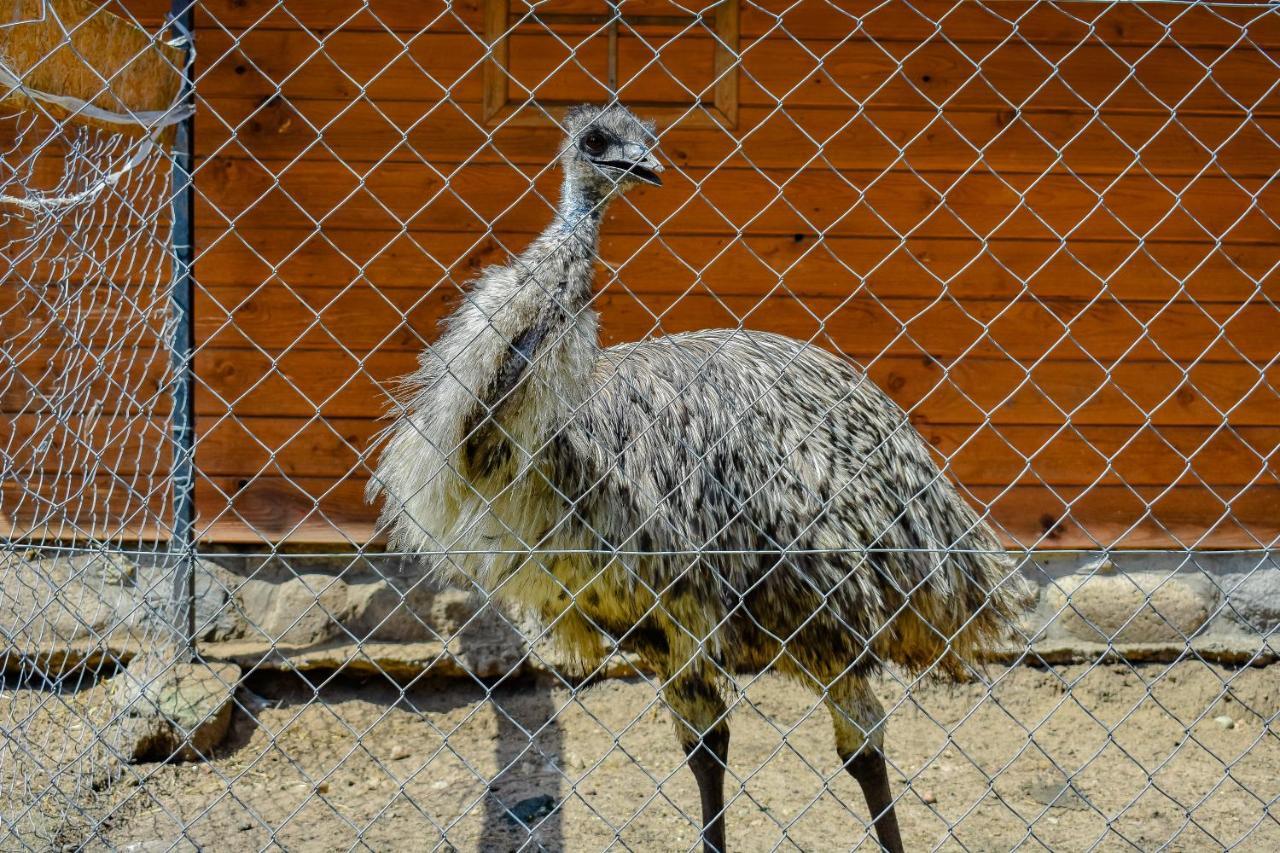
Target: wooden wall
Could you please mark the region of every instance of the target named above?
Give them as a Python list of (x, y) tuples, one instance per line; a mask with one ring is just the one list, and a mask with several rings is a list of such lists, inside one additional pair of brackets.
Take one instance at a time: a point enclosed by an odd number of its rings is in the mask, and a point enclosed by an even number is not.
[[(600, 304), (609, 343), (692, 328), (741, 325), (807, 338), (855, 357), (903, 405), (977, 503), (987, 504), (1010, 545), (1052, 547), (1256, 547), (1280, 533), (1280, 364), (1277, 360), (1280, 127), (1280, 17), (1258, 9), (1004, 2), (741, 2), (738, 126), (732, 130), (686, 120), (665, 130), (661, 147), (673, 164), (665, 188), (639, 190), (607, 216)], [(342, 543), (368, 539), (375, 512), (363, 502), (367, 446), (392, 378), (405, 373), (470, 274), (521, 246), (546, 223), (558, 176), (545, 169), (559, 138), (551, 126), (483, 126), (483, 2), (460, 3), (293, 0), (264, 15), (258, 3), (206, 0), (199, 22), (198, 504), (205, 537), (228, 542)], [(622, 99), (679, 107), (711, 84), (715, 45), (704, 27), (675, 38), (673, 24), (651, 23), (618, 44)], [(583, 24), (558, 23), (554, 32), (524, 25), (510, 40), (511, 74), (545, 100), (601, 99), (603, 89), (569, 59), (568, 41), (585, 69), (604, 79), (608, 41)], [(594, 13), (602, 3), (562, 0), (542, 11)], [(655, 0), (626, 4), (632, 14), (671, 14)], [(129, 4), (156, 21), (159, 2)]]

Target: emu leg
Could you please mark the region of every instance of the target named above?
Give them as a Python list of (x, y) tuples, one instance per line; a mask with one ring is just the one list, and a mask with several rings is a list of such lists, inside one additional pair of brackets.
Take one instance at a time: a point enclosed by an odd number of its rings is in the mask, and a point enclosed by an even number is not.
[(729, 738), (729, 727), (722, 723), (704, 735), (701, 740), (690, 743), (681, 742), (699, 789), (703, 826), (703, 843), (705, 853), (721, 853), (725, 852), (724, 784)]
[(883, 749), (885, 716), (883, 708), (865, 679), (845, 674), (827, 688), (825, 696), (833, 721), (837, 751), (845, 767), (860, 786), (867, 804), (880, 845), (891, 853), (901, 853), (903, 848), (891, 792)]
[(725, 853), (724, 785), (729, 739), (729, 728), (725, 718), (727, 710), (714, 682), (691, 677), (684, 677), (668, 684), (663, 693), (673, 715), (678, 740), (686, 756), (689, 767), (698, 785), (701, 803), (703, 831), (703, 845), (705, 853)]
[(882, 847), (892, 853), (902, 853), (903, 848), (888, 778), (886, 764), (882, 753), (879, 749), (867, 744), (859, 752), (851, 756), (841, 756), (846, 768), (860, 786), (872, 817), (877, 837)]

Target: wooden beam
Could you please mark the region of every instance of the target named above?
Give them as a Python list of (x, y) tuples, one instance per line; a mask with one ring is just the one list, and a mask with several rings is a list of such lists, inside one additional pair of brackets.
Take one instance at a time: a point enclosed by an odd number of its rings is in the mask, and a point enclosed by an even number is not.
[(714, 90), (714, 106), (723, 115), (730, 129), (736, 129), (738, 124), (739, 88), (739, 39), (740, 11), (739, 0), (725, 0), (715, 8), (715, 29), (717, 40), (714, 62), (715, 85)]
[(506, 35), (509, 24), (509, 0), (484, 0), (484, 31), (489, 53), (483, 72), (483, 117), (486, 124), (497, 118), (507, 104), (509, 97), (509, 41)]

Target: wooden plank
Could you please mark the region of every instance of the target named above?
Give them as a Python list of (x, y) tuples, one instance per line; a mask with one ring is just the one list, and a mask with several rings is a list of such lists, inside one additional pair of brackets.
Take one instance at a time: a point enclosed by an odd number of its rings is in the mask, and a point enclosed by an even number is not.
[(951, 0), (928, 0), (886, 4), (868, 0), (840, 3), (836, 9), (822, 0), (803, 0), (795, 4), (782, 0), (752, 0), (743, 10), (743, 33), (753, 36), (768, 32), (775, 25), (794, 38), (829, 38), (848, 32), (862, 33), (883, 43), (923, 41), (940, 33), (950, 40), (964, 42), (997, 41), (1016, 36), (1038, 44), (1075, 44), (1091, 34), (1115, 46), (1153, 44), (1172, 33), (1185, 43), (1231, 46), (1244, 28), (1258, 44), (1271, 44), (1280, 39), (1280, 21), (1258, 8), (1181, 8), (1163, 3), (1042, 3), (1024, 2), (976, 3)]
[[(770, 37), (742, 45), (741, 106), (836, 106), (847, 110), (872, 97), (878, 107), (1002, 110), (1010, 106), (1089, 111), (1105, 103), (1109, 109), (1168, 114), (1175, 103), (1179, 112), (1245, 115), (1242, 103), (1256, 114), (1275, 115), (1280, 109), (1280, 95), (1268, 86), (1279, 54), (1275, 50), (1190, 48), (1169, 44), (1151, 48), (1090, 44), (1048, 51), (1017, 40), (965, 52), (957, 45), (935, 40), (894, 57), (876, 43), (865, 41), (806, 41)], [(203, 97), (269, 97), (421, 102), (443, 98), (479, 103), (486, 46), (473, 35), (431, 34), (407, 42), (390, 33), (336, 31), (326, 38), (321, 51), (312, 35), (294, 30), (254, 31), (235, 37), (217, 30), (204, 32), (198, 66)], [(710, 37), (693, 34), (655, 45), (638, 37), (619, 40), (620, 91), (631, 100), (689, 104), (690, 94), (710, 87), (714, 52)], [(554, 101), (599, 100), (601, 87), (571, 62), (576, 71), (547, 74), (564, 66), (567, 53), (563, 40), (549, 34), (518, 33), (509, 37), (515, 91), (535, 86), (537, 98)], [(651, 68), (655, 48), (659, 54), (661, 71)], [(1213, 83), (1201, 85), (1212, 66)]]
[(1280, 465), (1275, 461), (1280, 447), (1280, 428), (1166, 427), (1104, 427), (1084, 425), (1066, 427), (925, 425), (922, 434), (946, 461), (946, 471), (954, 480), (972, 486), (1030, 485), (1087, 486), (1092, 484), (1148, 486), (1193, 485), (1280, 486)]
[[(1136, 361), (1124, 362), (1109, 372), (1074, 363), (1047, 362), (1027, 371), (1008, 362), (969, 358), (946, 370), (917, 358), (883, 358), (869, 366), (872, 377), (921, 419), (939, 423), (976, 423), (988, 416), (995, 423), (1066, 423), (1139, 424), (1148, 418), (1159, 424), (1220, 424), (1229, 410), (1231, 423), (1267, 425), (1275, 422), (1279, 368), (1260, 370), (1237, 364), (1199, 364), (1185, 375), (1173, 365)], [(261, 354), (223, 350), (202, 353), (202, 376), (223, 399), (232, 401), (242, 414), (309, 414), (318, 410), (329, 416), (365, 416), (386, 406), (390, 380), (413, 369), (413, 354), (377, 353), (366, 358), (361, 369), (355, 359), (339, 352), (292, 352), (280, 357), (276, 369)], [(196, 399), (202, 412), (225, 412), (227, 405), (201, 393)]]
[[(1073, 496), (1068, 489), (1017, 485), (1007, 489), (981, 487), (971, 490), (976, 505), (991, 504), (990, 515), (1007, 547), (1085, 548), (1104, 547), (1131, 548), (1253, 548), (1267, 545), (1280, 531), (1275, 509), (1280, 503), (1280, 486), (1256, 487), (1241, 491), (1190, 486), (1172, 488), (1099, 486)], [(254, 544), (360, 543), (374, 541), (376, 510), (363, 502), (363, 482), (355, 480), (263, 478), (244, 481), (228, 478), (200, 479), (197, 484), (197, 505), (201, 508), (197, 528), (203, 541)], [(13, 509), (0, 530), (6, 536), (42, 535), (153, 536), (165, 534), (160, 484), (137, 484), (154, 495), (149, 506), (141, 506), (118, 490), (107, 500), (99, 499), (98, 515), (77, 517), (63, 508), (42, 519), (49, 527), (32, 531), (33, 505), (21, 499), (16, 485), (5, 481), (0, 487), (6, 509)], [(86, 497), (95, 487), (87, 483), (66, 490), (67, 507)]]
[[(1259, 368), (1238, 363), (1200, 363), (1185, 369), (1169, 363), (1128, 359), (1109, 369), (1077, 362), (1048, 361), (1024, 368), (1007, 361), (969, 357), (946, 368), (923, 357), (882, 357), (867, 366), (870, 376), (913, 415), (918, 424), (1008, 424), (1215, 425), (1228, 421), (1234, 425), (1274, 426), (1280, 399), (1280, 365)], [(238, 415), (365, 417), (388, 410), (394, 380), (414, 370), (417, 356), (410, 352), (379, 352), (360, 358), (335, 350), (294, 350), (272, 359), (260, 352), (205, 347), (197, 355), (197, 372), (202, 378), (195, 400), (200, 414), (223, 415), (230, 405)]]
[(714, 105), (723, 114), (731, 128), (738, 128), (740, 108), (740, 70), (737, 65), (741, 49), (740, 40), (740, 3), (720, 3), (714, 10), (715, 34), (713, 77)]
[[(1280, 530), (1275, 509), (1280, 503), (1280, 487), (1256, 487), (1234, 494), (1230, 489), (1217, 493), (1203, 487), (1143, 488), (1096, 486), (1076, 498), (1044, 486), (1018, 486), (1007, 489), (979, 488), (972, 491), (979, 504), (991, 502), (991, 516), (1008, 547), (1084, 548), (1101, 547), (1140, 548), (1200, 547), (1219, 548), (1259, 547), (1271, 541)], [(353, 480), (257, 478), (246, 483), (220, 478), (199, 481), (197, 499), (202, 512), (197, 526), (204, 541), (285, 544), (363, 542), (373, 539), (376, 509), (363, 503), (363, 482)]]
[(160, 476), (169, 471), (173, 452), (170, 425), (166, 418), (142, 412), (131, 415), (109, 413), (88, 415), (0, 414), (0, 436), (4, 437), (6, 460), (6, 476), (16, 480), (58, 478), (80, 478), (90, 474), (113, 475), (126, 480), (136, 475)]
[[(0, 279), (6, 286), (0, 290), (0, 308), (4, 313), (3, 332), (12, 343), (38, 333), (47, 336), (49, 345), (77, 346), (90, 340), (104, 340), (112, 334), (126, 334), (133, 338), (164, 339), (168, 309), (167, 274), (158, 272), (153, 264), (165, 262), (165, 254), (156, 251), (149, 268), (117, 273), (113, 263), (104, 264), (93, 257), (69, 257), (65, 264), (44, 260), (38, 267), (9, 271)], [(65, 273), (69, 274), (70, 281), (61, 277)]]
[[(947, 366), (921, 356), (884, 356), (867, 365), (872, 378), (911, 413), (918, 426), (954, 424), (1141, 425), (1203, 425), (1274, 426), (1280, 406), (1280, 364), (1253, 366), (1237, 362), (1203, 362), (1184, 368), (1167, 362), (1128, 358), (1108, 369), (1090, 363), (1048, 360), (1025, 368), (1005, 359), (966, 358)], [(258, 351), (204, 347), (196, 354), (196, 403), (199, 414), (275, 417), (367, 418), (387, 410), (395, 379), (414, 370), (417, 354), (406, 350), (357, 356), (336, 349), (316, 350), (294, 349), (273, 358)], [(64, 415), (99, 410), (99, 400), (111, 400), (107, 413), (130, 414), (140, 410), (104, 370), (75, 385), (79, 393), (60, 395), (59, 358), (38, 359), (53, 368), (10, 373), (16, 380), (0, 384), (0, 410), (7, 412), (41, 412), (52, 398)], [(156, 416), (166, 416), (169, 402), (159, 383), (166, 370), (163, 356), (148, 359), (151, 349), (135, 352), (143, 378), (130, 380), (130, 388), (140, 382), (149, 393), (138, 396)]]
[(124, 415), (140, 412), (164, 416), (169, 412), (169, 400), (164, 391), (170, 371), (168, 352), (157, 347), (155, 340), (140, 336), (107, 347), (56, 346), (47, 334), (20, 346), (6, 331), (6, 342), (0, 361), (0, 412), (55, 412), (65, 415), (89, 411), (103, 416)]
[[(601, 272), (601, 285), (657, 294), (683, 293), (691, 289), (729, 295), (760, 293), (781, 283), (795, 295), (847, 295), (855, 288), (884, 297), (936, 297), (944, 291), (960, 299), (981, 298), (1011, 299), (1026, 291), (1044, 298), (1092, 299), (1104, 293), (1125, 301), (1192, 299), (1199, 302), (1240, 302), (1261, 295), (1280, 302), (1280, 276), (1274, 275), (1275, 246), (1242, 244), (1214, 247), (1193, 243), (1147, 243), (1144, 247), (1121, 242), (913, 239), (834, 237), (817, 240), (800, 235), (721, 237), (666, 235), (659, 238), (608, 233), (602, 237), (601, 258), (618, 273)], [(405, 288), (416, 290), (463, 285), (487, 265), (507, 263), (532, 237), (525, 234), (486, 235), (440, 232), (391, 235), (340, 229), (229, 231), (212, 228), (199, 230), (197, 276), (205, 286), (263, 283), (270, 287), (340, 287), (350, 284), (379, 290)]]
[[(730, 170), (691, 169), (670, 177), (665, 187), (638, 189), (608, 209), (604, 231), (613, 234), (786, 234), (810, 234), (929, 238), (1138, 239), (1275, 243), (1280, 237), (1280, 181), (1235, 181), (1222, 177), (1159, 181), (1143, 174), (1085, 180), (1060, 170), (1040, 178), (1013, 183), (1009, 177), (978, 171), (965, 175), (862, 172)], [(537, 232), (549, 222), (559, 191), (559, 175), (548, 167), (526, 176), (508, 166), (476, 165), (445, 181), (429, 164), (388, 162), (372, 167), (359, 176), (318, 161), (271, 165), (221, 160), (203, 181), (196, 215), (205, 223), (234, 219), (237, 229), (253, 231), (268, 228), (348, 228), (373, 231), (456, 231)]]
[[(969, 491), (977, 507), (990, 505), (990, 516), (1007, 547), (1082, 548), (1108, 547), (1127, 548), (1254, 548), (1268, 545), (1280, 531), (1280, 486), (1259, 486), (1246, 489), (1182, 486), (1173, 488), (1116, 486), (1078, 487), (1015, 486), (1010, 488), (978, 487)], [(199, 537), (204, 542), (293, 545), (380, 542), (374, 535), (377, 510), (363, 502), (363, 482), (353, 477), (336, 482), (328, 478), (200, 478), (196, 483)], [(167, 534), (162, 502), (166, 485), (162, 479), (134, 485), (151, 499), (145, 503), (117, 488), (106, 495), (98, 483), (69, 484), (58, 493), (60, 505), (37, 507), (14, 482), (0, 483), (0, 498), (6, 514), (0, 518), (0, 535), (15, 537), (47, 536), (59, 538), (92, 535), (102, 538), (161, 537)], [(73, 508), (94, 496), (97, 511), (77, 516)], [(33, 529), (34, 518), (45, 524)]]
[(1280, 397), (1275, 388), (1280, 365), (1258, 368), (1237, 363), (1200, 363), (1184, 369), (1168, 363), (1125, 360), (1108, 369), (1068, 362), (1044, 362), (1024, 369), (1004, 360), (965, 359), (946, 367), (916, 359), (879, 359), (867, 367), (870, 376), (910, 413), (916, 423), (1068, 424), (1237, 424), (1272, 425)]
[[(823, 343), (861, 359), (890, 355), (930, 355), (937, 358), (1010, 358), (1028, 362), (1043, 358), (1109, 362), (1128, 356), (1149, 359), (1164, 357), (1180, 362), (1253, 360), (1263, 364), (1274, 358), (1278, 309), (1270, 302), (1188, 304), (1122, 303), (1107, 299), (1090, 304), (1071, 300), (922, 300), (866, 296), (793, 298), (785, 295), (712, 296), (704, 293), (648, 295), (605, 292), (595, 302), (603, 317), (602, 335), (606, 344), (705, 328), (745, 327)], [(452, 287), (423, 293), (394, 289), (373, 300), (363, 289), (217, 287), (199, 293), (196, 306), (197, 337), (203, 347), (267, 349), (346, 347), (356, 354), (403, 349), (417, 352), (436, 335), (437, 324), (460, 298)]]
[(498, 115), (508, 101), (509, 93), (510, 42), (505, 38), (508, 28), (509, 0), (489, 0), (483, 4), (484, 25), (483, 30), (490, 53), (483, 83), (484, 120), (488, 122)]
[[(1007, 547), (1089, 548), (1100, 547), (1143, 548), (1171, 548), (1191, 546), (1214, 548), (1254, 548), (1270, 543), (1280, 531), (1275, 510), (1280, 504), (1280, 487), (1259, 487), (1225, 498), (1202, 487), (1144, 488), (1136, 496), (1129, 487), (1094, 487), (1068, 505), (1059, 491), (1039, 485), (997, 490), (986, 486), (972, 491), (978, 503), (992, 502), (991, 517)], [(365, 541), (374, 530), (375, 510), (358, 503), (364, 484), (344, 480), (317, 503), (306, 491), (309, 481), (257, 480), (234, 493), (235, 512), (255, 526), (253, 531), (224, 514), (205, 533), (220, 541), (256, 541), (288, 535), (291, 541)]]
[(990, 504), (990, 517), (1007, 546), (1055, 548), (1250, 548), (1267, 547), (1280, 531), (1276, 509), (1280, 504), (1280, 489), (1272, 486), (1235, 490), (1230, 487), (1219, 491), (1191, 486), (1168, 489), (1153, 487), (1101, 486), (1073, 495), (1068, 489), (1021, 485), (1005, 491), (983, 486), (972, 491), (978, 503)]
[[(607, 233), (602, 238), (600, 286), (644, 294), (672, 294), (695, 290), (725, 295), (751, 295), (781, 285), (795, 296), (844, 296), (854, 291), (885, 297), (937, 297), (1011, 299), (1027, 291), (1043, 298), (1093, 299), (1100, 296), (1130, 301), (1240, 302), (1261, 296), (1280, 301), (1280, 277), (1274, 273), (1275, 251), (1271, 244), (1226, 244), (1216, 247), (1200, 243), (1152, 241), (1140, 246), (1136, 242), (946, 239), (896, 239), (835, 236), (819, 239), (804, 235), (691, 236), (676, 234), (661, 237)], [(433, 288), (463, 286), (486, 265), (507, 263), (533, 236), (512, 232), (496, 235), (448, 232), (394, 234), (343, 229), (221, 229), (213, 226), (198, 230), (197, 277), (203, 284), (303, 288), (357, 286), (376, 302), (377, 291), (406, 288), (421, 292)], [(0, 290), (17, 290), (22, 284), (12, 277), (0, 279)], [(66, 280), (78, 285), (84, 277), (73, 272)]]
[[(939, 32), (950, 40), (965, 42), (998, 42), (1016, 33), (1033, 43), (1072, 44), (1091, 36), (1113, 44), (1146, 45), (1170, 36), (1188, 44), (1230, 46), (1245, 32), (1250, 40), (1261, 45), (1280, 44), (1280, 20), (1261, 4), (1244, 6), (1129, 2), (1112, 4), (1089, 2), (1034, 3), (1029, 0), (1003, 0), (999, 4), (930, 0), (885, 3), (880, 0), (850, 0), (835, 6), (825, 0), (753, 0), (742, 8), (742, 34), (748, 37), (771, 33), (778, 37), (833, 38), (859, 33), (882, 42), (922, 41)], [(483, 18), (483, 0), (370, 0), (289, 0), (288, 4), (258, 5), (237, 0), (206, 0), (199, 6), (197, 24), (201, 29), (217, 27), (233, 31), (307, 28), (321, 33), (338, 28), (349, 31), (382, 31), (388, 29), (407, 35), (423, 32), (462, 32), (465, 26), (479, 31)], [(166, 0), (124, 0), (124, 4), (148, 27), (161, 27), (170, 8)], [(627, 0), (623, 11), (630, 15), (685, 15), (685, 8), (665, 0)], [(600, 14), (599, 0), (553, 0), (537, 4), (542, 13)], [(531, 4), (517, 0), (512, 10), (523, 15)]]
[[(1280, 448), (1280, 427), (1171, 427), (931, 425), (924, 424), (923, 435), (941, 455), (952, 478), (969, 486), (1023, 484), (1088, 486), (1093, 483), (1144, 486), (1181, 485), (1280, 485), (1280, 466), (1273, 462)], [(386, 424), (382, 419), (200, 418), (198, 456), (201, 471), (211, 476), (306, 476), (340, 478), (352, 474), (366, 478), (376, 458), (370, 440)]]
[[(949, 476), (970, 486), (1044, 483), (1050, 485), (1128, 484), (1145, 486), (1210, 484), (1243, 486), (1280, 484), (1280, 466), (1273, 461), (1280, 449), (1280, 427), (1133, 426), (939, 425), (924, 423), (921, 432), (945, 464)], [(197, 419), (197, 465), (205, 476), (343, 477), (352, 474), (369, 477), (373, 460), (371, 439), (387, 423), (379, 418), (265, 417), (230, 415)], [(121, 475), (165, 473), (169, 466), (168, 423), (164, 418), (75, 416), (57, 421), (32, 415), (0, 415), (0, 433), (16, 436), (20, 452), (10, 451), (14, 469), (51, 474), (80, 470), (87, 466)], [(38, 442), (40, 453), (28, 451)]]
[(7, 478), (0, 482), (0, 537), (67, 540), (95, 538), (99, 540), (168, 539), (171, 516), (169, 504), (172, 488), (167, 476), (96, 477), (87, 472), (83, 474), (70, 473), (56, 479), (24, 484)]
[[(1180, 114), (1175, 123), (1166, 115), (1025, 110), (1016, 116), (1010, 109), (938, 112), (883, 108), (873, 102), (860, 117), (849, 110), (788, 106), (785, 111), (743, 106), (735, 134), (677, 127), (662, 131), (662, 156), (682, 168), (755, 165), (764, 168), (790, 168), (817, 156), (814, 165), (840, 170), (881, 170), (907, 167), (936, 171), (967, 170), (979, 156), (990, 170), (1010, 174), (1041, 174), (1058, 158), (1080, 175), (1116, 174), (1131, 163), (1160, 176), (1197, 174), (1213, 163), (1237, 177), (1270, 177), (1276, 170), (1276, 138), (1280, 138), (1280, 118)], [(554, 127), (518, 125), (480, 129), (481, 106), (476, 103), (442, 104), (437, 100), (379, 102), (376, 107), (364, 101), (232, 97), (210, 97), (201, 104), (198, 152), (204, 158), (278, 160), (338, 158), (347, 163), (428, 160), (447, 174), (459, 163), (504, 163), (540, 167), (551, 161), (562, 136)], [(202, 164), (200, 177), (216, 163)]]

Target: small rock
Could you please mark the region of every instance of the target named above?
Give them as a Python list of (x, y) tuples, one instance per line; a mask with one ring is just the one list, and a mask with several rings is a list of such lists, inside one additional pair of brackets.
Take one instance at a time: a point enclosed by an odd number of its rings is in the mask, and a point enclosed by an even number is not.
[(110, 689), (111, 700), (120, 713), (117, 729), (119, 753), (130, 761), (167, 760), (173, 757), (185, 761), (206, 758), (223, 739), (229, 729), (234, 691), (240, 678), (240, 669), (232, 663), (174, 663), (161, 655), (138, 655), (120, 675), (113, 677)]
[(1233, 729), (1236, 724), (1233, 718), (1225, 715), (1221, 715), (1214, 718), (1213, 722), (1223, 729)]
[(408, 758), (410, 754), (409, 750), (402, 744), (397, 743), (392, 747), (389, 758), (394, 761), (398, 761)]
[(539, 795), (519, 801), (507, 811), (506, 817), (510, 822), (529, 826), (551, 813), (555, 807), (555, 799), (549, 795)]
[(347, 627), (356, 635), (375, 641), (400, 642), (416, 642), (431, 641), (437, 638), (430, 614), (441, 592), (429, 584), (420, 582), (406, 588), (380, 578), (379, 582), (352, 584), (349, 588), (349, 601), (352, 608)]
[(937, 798), (935, 792), (928, 790), (923, 790), (920, 794), (922, 802), (927, 805), (933, 805), (937, 803)]
[(438, 780), (430, 785), (433, 790), (443, 790), (449, 786), (449, 782), (446, 780)]

